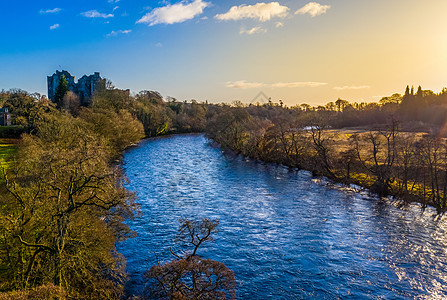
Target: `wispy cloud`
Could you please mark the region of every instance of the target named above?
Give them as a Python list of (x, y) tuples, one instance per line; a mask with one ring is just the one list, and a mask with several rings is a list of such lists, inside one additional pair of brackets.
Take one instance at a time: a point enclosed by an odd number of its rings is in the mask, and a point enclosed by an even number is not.
[(51, 26), (50, 25), (50, 30), (53, 30), (58, 28), (61, 26), (59, 24), (55, 24)]
[(277, 2), (272, 2), (270, 3), (258, 3), (254, 5), (245, 5), (235, 6), (231, 7), (229, 11), (223, 14), (219, 14), (215, 16), (216, 19), (223, 20), (230, 20), (253, 19), (257, 19), (262, 22), (268, 21), (275, 17), (283, 18), (288, 14), (289, 8), (281, 5)]
[(277, 22), (275, 25), (276, 28), (279, 28), (284, 26), (285, 25), (281, 22)]
[(140, 19), (135, 23), (141, 23), (148, 24), (151, 26), (158, 24), (169, 24), (180, 23), (192, 19), (196, 16), (202, 14), (204, 9), (211, 4), (202, 0), (195, 0), (190, 3), (186, 1), (182, 1), (176, 4), (172, 5), (167, 5), (163, 7), (155, 8)]
[(310, 2), (295, 12), (296, 16), (298, 14), (303, 14), (301, 15), (307, 14), (312, 15), (310, 16), (315, 17), (326, 13), (328, 9), (332, 6), (328, 5), (322, 5), (318, 3), (314, 2)]
[(289, 88), (308, 87), (312, 87), (312, 88), (316, 87), (320, 87), (326, 85), (327, 85), (327, 83), (321, 82), (279, 82), (271, 85), (272, 87), (277, 88)]
[(117, 3), (121, 0), (108, 0), (109, 3)]
[(225, 86), (229, 88), (242, 89), (248, 89), (264, 87), (273, 88), (288, 88), (309, 87), (318, 87), (322, 86), (327, 85), (327, 83), (319, 82), (284, 82), (270, 83), (250, 82), (246, 80), (242, 80), (238, 81), (230, 81), (226, 82)]
[(132, 30), (120, 30), (116, 31), (113, 31), (106, 35), (109, 37), (112, 36), (116, 36), (120, 34), (128, 34), (132, 32)]
[(361, 86), (346, 86), (338, 87), (334, 87), (335, 90), (354, 90), (367, 89), (371, 88), (371, 86), (365, 85)]
[(249, 82), (245, 80), (241, 80), (239, 81), (230, 81), (226, 82), (225, 86), (229, 88), (242, 89), (247, 89), (264, 87), (266, 85), (263, 83), (253, 82)]
[(55, 14), (60, 12), (61, 11), (63, 10), (60, 8), (55, 8), (53, 9), (42, 9), (38, 12), (41, 14)]
[(112, 11), (117, 11), (115, 10), (119, 9), (119, 6), (115, 6)]
[(112, 14), (99, 13), (97, 10), (92, 10), (85, 12), (81, 13), (82, 16), (89, 18), (111, 18), (115, 16)]
[(240, 34), (246, 34), (251, 35), (257, 33), (263, 33), (267, 32), (267, 30), (262, 28), (261, 26), (257, 26), (247, 30), (241, 27)]

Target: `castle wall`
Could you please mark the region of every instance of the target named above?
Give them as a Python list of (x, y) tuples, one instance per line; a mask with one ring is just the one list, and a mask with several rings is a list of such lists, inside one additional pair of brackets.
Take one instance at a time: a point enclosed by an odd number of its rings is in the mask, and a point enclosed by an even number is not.
[(57, 71), (51, 76), (47, 76), (48, 90), (48, 98), (54, 101), (56, 90), (59, 84), (60, 78), (64, 75), (67, 80), (69, 90), (75, 94), (79, 96), (82, 105), (88, 105), (95, 91), (101, 89), (105, 89), (105, 80), (100, 77), (100, 73), (96, 72), (89, 76), (84, 75), (75, 84), (75, 77), (71, 75), (68, 71), (63, 70), (61, 71)]

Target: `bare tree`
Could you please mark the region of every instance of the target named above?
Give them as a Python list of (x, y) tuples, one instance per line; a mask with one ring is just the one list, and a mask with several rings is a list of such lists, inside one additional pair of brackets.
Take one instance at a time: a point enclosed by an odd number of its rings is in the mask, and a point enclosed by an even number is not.
[(170, 251), (177, 259), (161, 265), (159, 264), (153, 266), (145, 275), (149, 280), (152, 280), (152, 284), (144, 297), (149, 297), (161, 299), (235, 299), (235, 282), (234, 273), (222, 263), (209, 259), (203, 259), (197, 255), (197, 250), (204, 242), (212, 240), (211, 234), (217, 232), (218, 221), (205, 218), (200, 221), (193, 221), (186, 219), (181, 219), (178, 233), (177, 240), (186, 242), (194, 247), (192, 252), (182, 256)]
[(330, 160), (329, 154), (330, 150), (330, 143), (331, 139), (324, 133), (327, 127), (326, 125), (319, 124), (317, 125), (311, 126), (310, 133), (311, 131), (311, 136), (315, 149), (317, 153), (317, 160), (321, 165), (321, 171), (323, 171), (325, 175), (332, 179), (336, 179), (337, 177), (332, 170), (332, 166)]
[(372, 131), (367, 134), (365, 141), (370, 143), (371, 148), (370, 148), (368, 157), (362, 158), (359, 141), (359, 139), (355, 140), (356, 153), (361, 163), (376, 179), (372, 187), (371, 187), (373, 191), (378, 193), (381, 196), (385, 196), (390, 194), (392, 188), (390, 183), (394, 182), (393, 166), (397, 157), (396, 139), (399, 133), (398, 122), (394, 120), (392, 120), (385, 130)]

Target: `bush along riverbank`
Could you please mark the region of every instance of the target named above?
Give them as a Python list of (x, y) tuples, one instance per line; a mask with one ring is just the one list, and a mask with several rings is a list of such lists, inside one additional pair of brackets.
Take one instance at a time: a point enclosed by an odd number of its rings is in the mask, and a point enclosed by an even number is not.
[(242, 107), (228, 109), (224, 119), (223, 114), (209, 122), (207, 135), (223, 147), (248, 157), (266, 162), (277, 163), (296, 168), (311, 171), (314, 175), (327, 177), (335, 182), (359, 185), (380, 196), (392, 196), (406, 204), (413, 202), (420, 203), (423, 209), (430, 205), (436, 208), (438, 213), (445, 213), (447, 204), (447, 143), (440, 135), (401, 131), (400, 122), (391, 116), (386, 124), (375, 128), (334, 129), (329, 126), (329, 121), (319, 115), (311, 119), (295, 118), (282, 112), (278, 113), (272, 110), (270, 115), (265, 111)]

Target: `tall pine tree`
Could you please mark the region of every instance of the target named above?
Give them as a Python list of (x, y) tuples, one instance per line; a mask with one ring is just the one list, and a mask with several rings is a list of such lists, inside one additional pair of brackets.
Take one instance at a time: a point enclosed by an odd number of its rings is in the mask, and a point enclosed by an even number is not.
[(418, 97), (422, 97), (423, 96), (423, 92), (421, 87), (419, 84), (418, 89), (416, 95)]
[(56, 89), (54, 100), (58, 108), (62, 107), (63, 99), (65, 95), (69, 90), (68, 86), (68, 82), (65, 77), (66, 76), (62, 75), (59, 80), (59, 83)]

